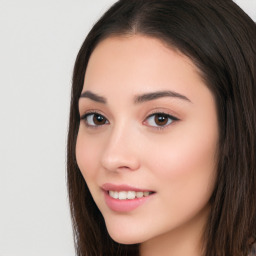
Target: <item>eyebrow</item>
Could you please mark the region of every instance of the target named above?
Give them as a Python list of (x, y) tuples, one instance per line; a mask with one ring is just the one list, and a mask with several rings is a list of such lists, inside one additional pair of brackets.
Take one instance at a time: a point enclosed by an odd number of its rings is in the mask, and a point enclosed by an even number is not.
[[(186, 101), (190, 102), (192, 101), (185, 96), (176, 92), (172, 91), (155, 91), (157, 92), (146, 93), (141, 95), (135, 96), (134, 103), (137, 104), (145, 102), (154, 100), (165, 97), (169, 97), (181, 99)], [(98, 95), (90, 91), (86, 91), (81, 94), (80, 98), (88, 98), (94, 101), (100, 103), (105, 104), (107, 103), (107, 99), (105, 97), (101, 96)]]
[(142, 103), (148, 101), (155, 100), (159, 98), (167, 97), (171, 97), (180, 99), (185, 100), (189, 102), (191, 102), (187, 97), (183, 95), (173, 91), (158, 91), (156, 92), (148, 93), (140, 95), (136, 97), (134, 102), (137, 103)]
[(88, 98), (96, 102), (106, 104), (107, 102), (106, 98), (98, 95), (90, 91), (86, 91), (82, 93), (80, 97), (81, 98)]

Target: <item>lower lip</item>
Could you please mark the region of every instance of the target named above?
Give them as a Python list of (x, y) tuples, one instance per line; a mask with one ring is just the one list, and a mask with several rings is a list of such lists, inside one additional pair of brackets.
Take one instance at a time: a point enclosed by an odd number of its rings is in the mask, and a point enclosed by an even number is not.
[(111, 196), (107, 193), (109, 192), (104, 191), (105, 200), (108, 207), (112, 210), (118, 212), (129, 212), (137, 208), (143, 204), (147, 201), (153, 196), (151, 195), (144, 197), (132, 199), (121, 200), (110, 197)]

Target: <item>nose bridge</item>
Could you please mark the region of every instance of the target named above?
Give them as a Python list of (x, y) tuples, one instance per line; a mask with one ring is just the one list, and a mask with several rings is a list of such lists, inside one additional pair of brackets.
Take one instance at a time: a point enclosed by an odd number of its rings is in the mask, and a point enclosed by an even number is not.
[(110, 128), (109, 138), (105, 141), (107, 142), (103, 151), (102, 160), (102, 164), (105, 169), (112, 171), (117, 171), (123, 169), (136, 170), (139, 166), (139, 158), (136, 152), (135, 143), (135, 130), (131, 123), (127, 122), (128, 121), (124, 119), (117, 123)]

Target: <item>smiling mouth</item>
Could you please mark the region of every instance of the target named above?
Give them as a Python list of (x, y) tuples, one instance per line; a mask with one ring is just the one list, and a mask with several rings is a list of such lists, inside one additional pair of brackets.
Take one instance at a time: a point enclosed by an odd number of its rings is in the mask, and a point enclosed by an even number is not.
[(155, 192), (145, 191), (146, 192), (140, 191), (115, 191), (109, 190), (111, 191), (108, 191), (109, 196), (115, 199), (124, 200), (130, 200), (138, 198), (147, 197)]

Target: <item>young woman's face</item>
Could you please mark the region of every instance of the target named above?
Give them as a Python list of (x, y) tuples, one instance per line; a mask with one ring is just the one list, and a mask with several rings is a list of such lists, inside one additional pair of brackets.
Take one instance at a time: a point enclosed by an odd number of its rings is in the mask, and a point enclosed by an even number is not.
[(122, 243), (140, 243), (166, 237), (176, 239), (180, 236), (184, 239), (187, 234), (196, 237), (205, 223), (209, 210), (209, 199), (213, 191), (216, 171), (216, 159), (218, 143), (218, 125), (214, 97), (201, 78), (197, 69), (190, 59), (177, 51), (168, 48), (157, 39), (137, 35), (108, 38), (101, 42), (92, 53), (86, 71), (84, 85), (79, 103), (79, 110), (81, 118), (77, 140), (76, 151), (77, 162), (94, 200), (103, 216), (110, 236), (116, 241)]

